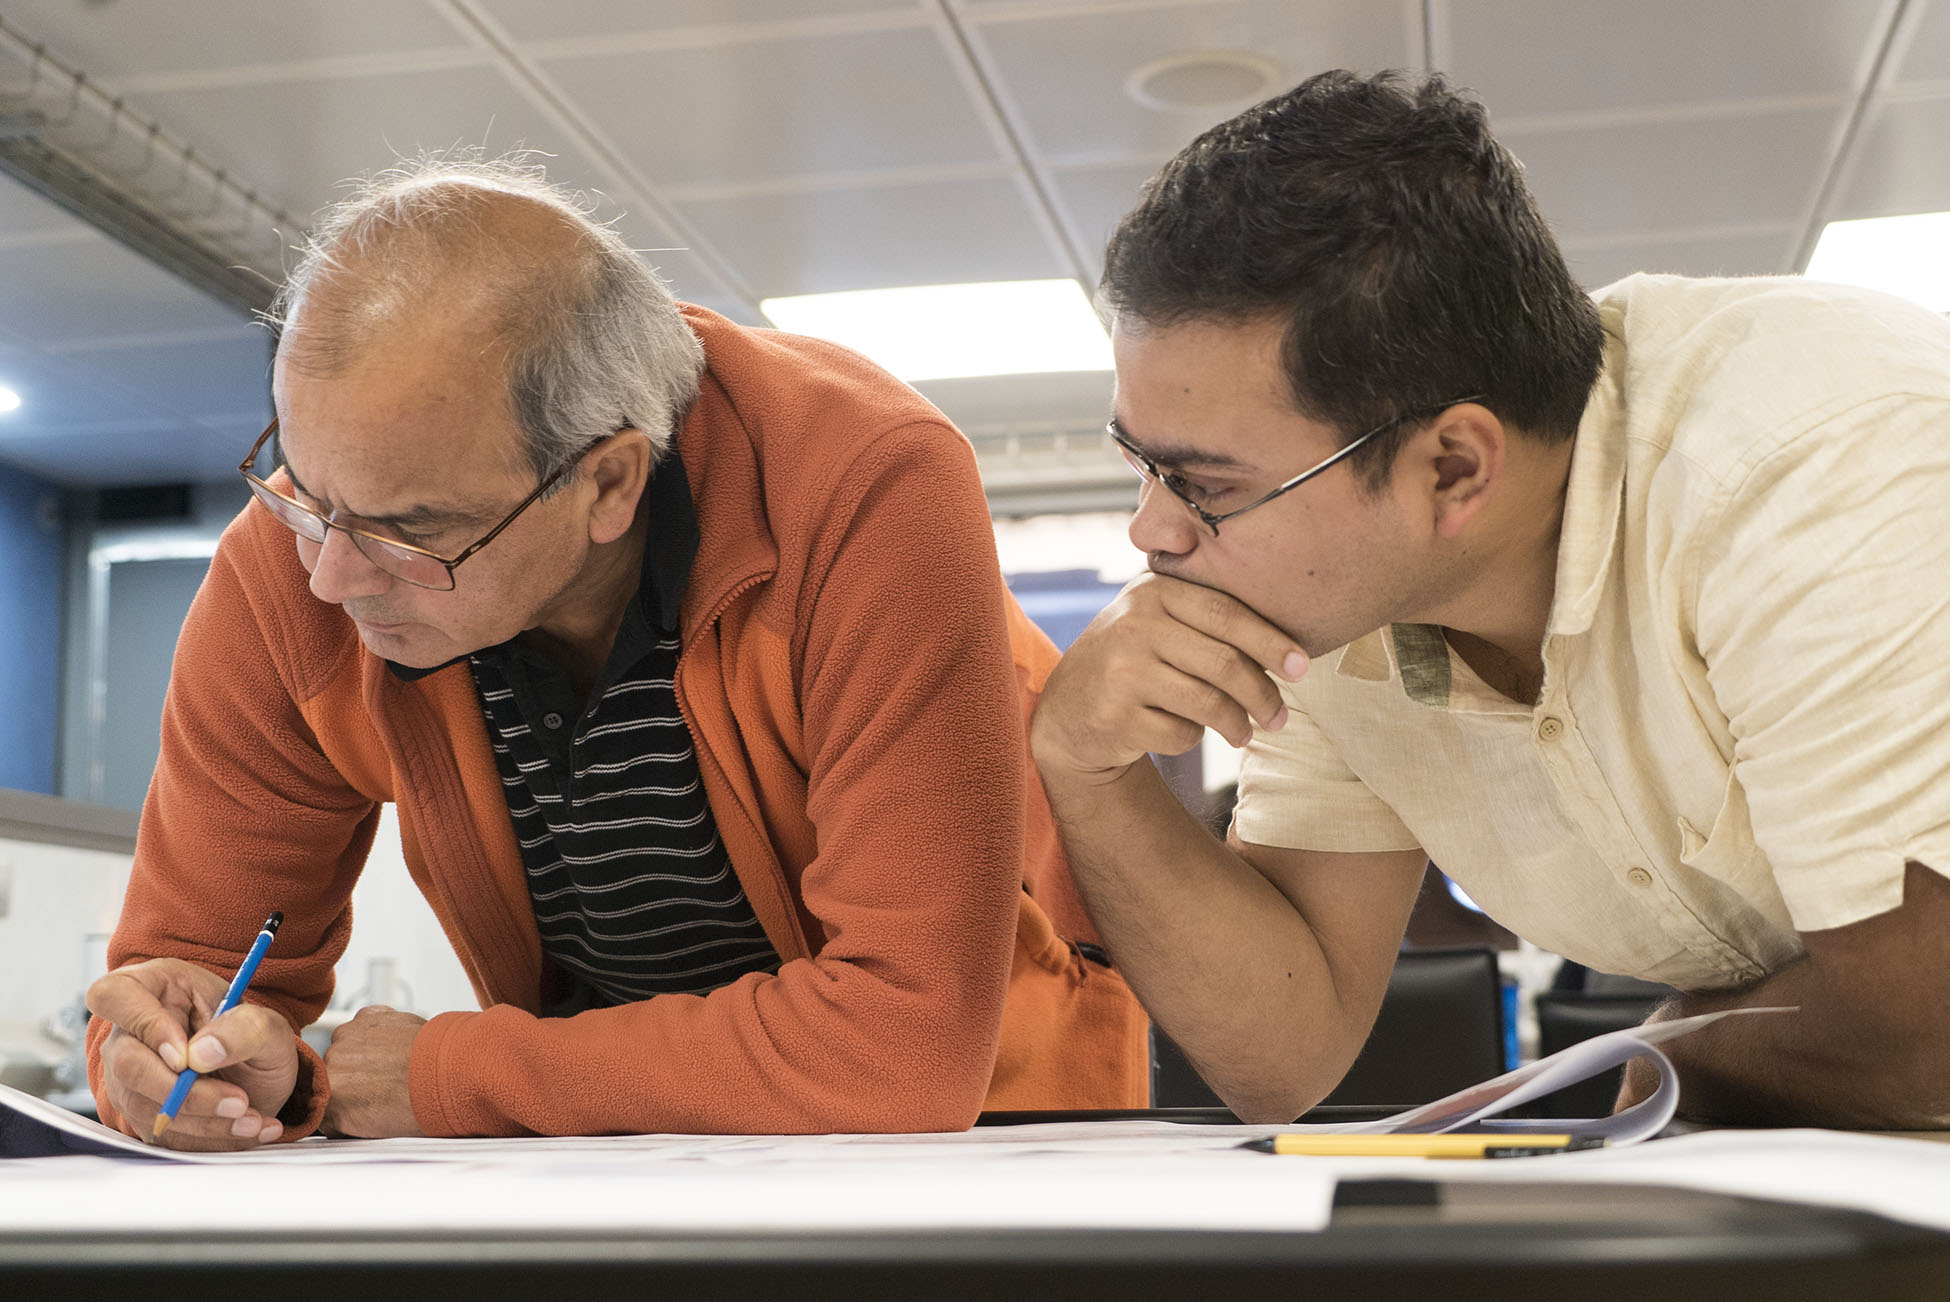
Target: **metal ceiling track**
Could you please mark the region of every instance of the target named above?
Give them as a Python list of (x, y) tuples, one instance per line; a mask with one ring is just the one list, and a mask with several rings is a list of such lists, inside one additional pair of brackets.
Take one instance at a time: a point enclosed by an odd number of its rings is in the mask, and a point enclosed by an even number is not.
[(1802, 229), (1789, 270), (1803, 273), (1826, 227), (1850, 166), (1854, 163), (1866, 123), (1899, 63), (1897, 53), (1912, 36), (1928, 0), (1889, 0), (1879, 40), (1842, 127), (1832, 143), (1822, 169), (1820, 182), (1802, 222)]
[(302, 226), (198, 156), (191, 147), (139, 115), (0, 19), (0, 169), (31, 189), (214, 298), (248, 315), (269, 308), (282, 274), (283, 246)]

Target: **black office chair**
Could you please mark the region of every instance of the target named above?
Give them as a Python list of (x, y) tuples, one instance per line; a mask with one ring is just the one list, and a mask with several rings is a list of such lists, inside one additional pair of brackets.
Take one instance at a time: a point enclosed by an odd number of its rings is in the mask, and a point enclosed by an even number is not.
[[(1505, 1035), (1501, 979), (1495, 951), (1487, 947), (1402, 950), (1369, 1039), (1340, 1085), (1323, 1102), (1323, 1106), (1400, 1110), (1441, 1097), (1501, 1073), (1505, 1068)], [(1153, 1062), (1153, 1102), (1155, 1107), (1211, 1107), (1223, 1105), (1166, 1035), (1154, 1029)]]
[[(1535, 997), (1539, 1034), (1539, 1054), (1547, 1056), (1596, 1035), (1639, 1025), (1673, 991), (1647, 983), (1643, 991), (1604, 993), (1575, 989), (1542, 991)], [(1544, 1096), (1531, 1105), (1532, 1115), (1561, 1118), (1601, 1117), (1610, 1114), (1622, 1083), (1624, 1067), (1617, 1067)]]

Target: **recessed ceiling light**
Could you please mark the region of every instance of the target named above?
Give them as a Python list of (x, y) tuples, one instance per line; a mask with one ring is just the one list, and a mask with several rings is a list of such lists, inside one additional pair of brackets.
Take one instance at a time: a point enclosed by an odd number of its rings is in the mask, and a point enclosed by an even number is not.
[(20, 395), (10, 387), (0, 385), (0, 413), (10, 412), (19, 408), (23, 402)]
[(1225, 50), (1180, 53), (1153, 60), (1138, 67), (1126, 78), (1125, 92), (1141, 106), (1160, 111), (1207, 111), (1245, 106), (1266, 96), (1283, 76), (1280, 66), (1265, 57), (1245, 51)]
[(1950, 312), (1950, 211), (1828, 223), (1805, 269), (1807, 278), (1874, 288), (1909, 299), (1938, 312)]
[(1111, 370), (1109, 338), (1078, 281), (1069, 279), (904, 287), (770, 298), (759, 306), (778, 328), (836, 342), (859, 351), (904, 381), (1031, 373)]

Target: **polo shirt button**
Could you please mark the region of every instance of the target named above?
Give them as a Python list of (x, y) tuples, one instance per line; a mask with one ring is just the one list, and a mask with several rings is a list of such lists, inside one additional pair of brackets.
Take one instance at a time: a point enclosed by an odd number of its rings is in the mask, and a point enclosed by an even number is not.
[(1653, 880), (1652, 873), (1641, 867), (1632, 867), (1626, 875), (1627, 879), (1633, 886), (1642, 888), (1650, 885)]
[(564, 718), (562, 714), (555, 712), (548, 712), (543, 716), (542, 721), (545, 727), (551, 730), (560, 729), (564, 723)]
[(1538, 725), (1538, 736), (1545, 741), (1554, 741), (1563, 733), (1563, 725), (1561, 720), (1554, 716), (1546, 716)]

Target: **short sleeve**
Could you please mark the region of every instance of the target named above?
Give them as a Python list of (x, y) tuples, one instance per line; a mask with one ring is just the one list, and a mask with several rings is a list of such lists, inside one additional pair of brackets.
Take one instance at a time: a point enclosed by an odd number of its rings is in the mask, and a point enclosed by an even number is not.
[[(1337, 852), (1376, 852), (1415, 849), (1420, 844), (1389, 805), (1379, 798), (1347, 765), (1307, 711), (1308, 678), (1280, 686), (1289, 715), (1278, 733), (1256, 728), (1243, 753), (1233, 831), (1242, 842), (1272, 847)], [(1330, 663), (1321, 660), (1312, 667), (1309, 675), (1331, 673)]]
[(1802, 931), (1838, 927), (1900, 904), (1905, 863), (1911, 859), (1950, 873), (1950, 528), (1950, 398), (1898, 394), (1873, 400), (1825, 420), (1771, 451), (1726, 492), (1724, 510), (1701, 530), (1693, 549), (1697, 646), (1734, 741), (1734, 770), (1748, 802), (1755, 845), (1767, 858), (1795, 926)]

